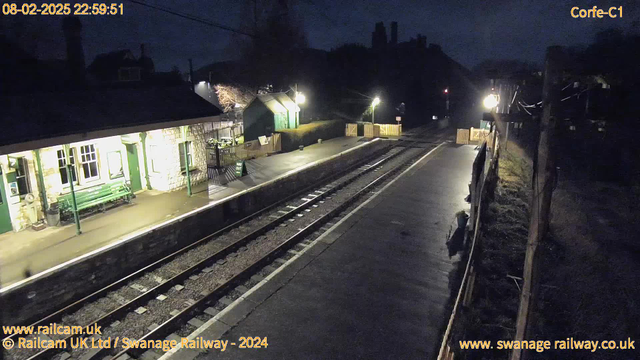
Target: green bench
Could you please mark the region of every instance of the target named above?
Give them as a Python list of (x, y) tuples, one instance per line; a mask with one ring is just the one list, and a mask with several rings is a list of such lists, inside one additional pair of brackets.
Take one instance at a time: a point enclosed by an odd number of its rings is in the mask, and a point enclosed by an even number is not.
[[(96, 206), (105, 204), (109, 202), (124, 199), (130, 203), (133, 194), (130, 188), (123, 179), (106, 183), (75, 191), (77, 210), (79, 211)], [(58, 206), (62, 215), (73, 215), (73, 201), (71, 193), (58, 196)]]

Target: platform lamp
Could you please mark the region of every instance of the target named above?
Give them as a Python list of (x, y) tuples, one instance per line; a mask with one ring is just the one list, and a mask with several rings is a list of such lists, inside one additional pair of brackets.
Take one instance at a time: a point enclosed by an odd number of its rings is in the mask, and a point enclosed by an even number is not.
[(380, 99), (379, 97), (375, 97), (372, 102), (371, 107), (372, 105), (372, 124), (375, 124), (375, 107), (380, 104)]
[(299, 92), (296, 91), (295, 100), (295, 102), (298, 108), (298, 117), (296, 125), (297, 128), (300, 124), (302, 108), (298, 105), (305, 103), (306, 99), (305, 95), (303, 93)]

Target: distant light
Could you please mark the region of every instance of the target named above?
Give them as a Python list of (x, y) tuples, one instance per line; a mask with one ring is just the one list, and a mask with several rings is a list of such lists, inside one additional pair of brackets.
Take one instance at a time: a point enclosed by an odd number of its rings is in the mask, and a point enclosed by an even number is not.
[(490, 94), (484, 99), (483, 103), (484, 107), (488, 109), (492, 109), (496, 107), (498, 105), (499, 101), (498, 96), (494, 94)]
[(448, 88), (444, 89), (444, 92), (445, 94), (448, 93)]
[(295, 100), (297, 104), (304, 104), (306, 100), (306, 99), (305, 95), (300, 92), (299, 91), (296, 95)]
[(201, 81), (197, 84), (200, 85), (204, 85), (206, 82), (205, 81)]
[(432, 118), (432, 120), (438, 120), (438, 116), (437, 115), (433, 115)]
[(379, 97), (375, 97), (373, 100), (372, 105), (374, 107), (376, 106), (381, 102)]
[(235, 103), (235, 106), (233, 107), (238, 108), (242, 106), (238, 103)]

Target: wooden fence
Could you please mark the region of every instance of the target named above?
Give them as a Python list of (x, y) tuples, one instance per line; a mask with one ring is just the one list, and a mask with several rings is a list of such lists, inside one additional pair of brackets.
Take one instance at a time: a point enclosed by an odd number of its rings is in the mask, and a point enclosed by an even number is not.
[(456, 144), (469, 144), (470, 135), (469, 134), (470, 131), (467, 129), (457, 129)]
[(356, 137), (357, 135), (357, 124), (350, 123), (346, 123), (348, 124), (345, 124), (345, 136), (350, 137)]
[(396, 124), (377, 124), (375, 125), (380, 127), (380, 136), (400, 136), (402, 133), (402, 125)]
[(380, 135), (380, 127), (376, 125), (369, 123), (365, 123), (364, 126), (364, 136), (368, 138), (372, 138), (381, 136)]
[(468, 260), (456, 299), (443, 338), (438, 356), (438, 360), (450, 360), (454, 359), (454, 353), (452, 349), (454, 345), (451, 338), (454, 325), (462, 307), (470, 304), (472, 298), (475, 279), (475, 273), (474, 266), (476, 258), (475, 251), (481, 230), (480, 215), (488, 205), (486, 199), (490, 181), (493, 181), (497, 175), (499, 156), (498, 133), (494, 131), (483, 137), (483, 141), (472, 167), (472, 180), (470, 185), (471, 201), (471, 210), (468, 225), (469, 235), (472, 239), (468, 256)]
[[(235, 165), (236, 160), (246, 160), (266, 156), (273, 153), (280, 152), (282, 144), (281, 139), (281, 134), (275, 133), (271, 136), (266, 138), (266, 144), (261, 144), (259, 140), (248, 141), (243, 144), (222, 148), (217, 151), (220, 158), (219, 165), (223, 167)], [(207, 163), (208, 167), (215, 167), (218, 163), (215, 147), (207, 147), (208, 156), (207, 159)]]
[(480, 129), (471, 127), (470, 129), (457, 129), (456, 144), (481, 144), (484, 142), (488, 142), (492, 147), (494, 142), (495, 131), (491, 131), (486, 129)]

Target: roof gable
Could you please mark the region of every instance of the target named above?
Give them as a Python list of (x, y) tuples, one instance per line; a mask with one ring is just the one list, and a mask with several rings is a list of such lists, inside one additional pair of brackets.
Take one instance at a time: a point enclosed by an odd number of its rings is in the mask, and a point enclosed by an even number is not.
[(94, 131), (199, 118), (216, 116), (222, 114), (220, 110), (187, 88), (181, 87), (165, 88), (126, 89), (108, 90), (94, 90), (60, 93), (38, 93), (21, 96), (0, 97), (0, 121), (3, 125), (3, 130), (0, 134), (0, 145), (18, 144), (24, 142), (75, 134), (81, 134)]
[(271, 93), (267, 94), (262, 94), (257, 96), (256, 99), (263, 103), (272, 113), (280, 113), (290, 111), (299, 111), (299, 107), (295, 103), (286, 93)]

